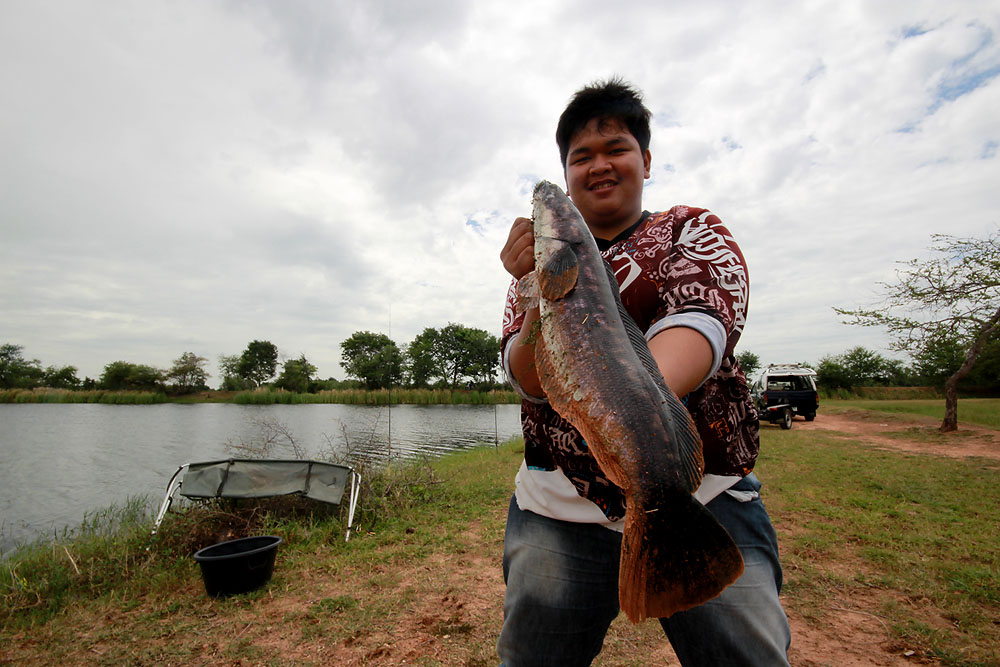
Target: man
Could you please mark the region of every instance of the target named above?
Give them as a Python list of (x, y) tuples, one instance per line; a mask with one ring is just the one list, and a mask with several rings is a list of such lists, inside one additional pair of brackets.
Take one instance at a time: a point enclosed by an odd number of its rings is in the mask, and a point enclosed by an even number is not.
[[(643, 183), (651, 174), (649, 114), (638, 92), (618, 79), (585, 87), (576, 93), (561, 116), (556, 133), (569, 196), (579, 210), (618, 279), (623, 304), (642, 331), (668, 386), (686, 403), (702, 438), (706, 465), (704, 480), (695, 495), (718, 519), (737, 543), (745, 561), (745, 573), (718, 597), (698, 607), (660, 621), (683, 665), (785, 665), (790, 641), (788, 622), (778, 599), (782, 579), (775, 534), (759, 496), (760, 484), (752, 473), (758, 450), (758, 423), (745, 378), (732, 353), (746, 318), (748, 287), (746, 266), (737, 244), (718, 218), (705, 210), (678, 205), (661, 214), (643, 211)], [(621, 491), (606, 479), (578, 432), (547, 405), (534, 365), (534, 329), (538, 308), (515, 315), (512, 283), (504, 313), (503, 344), (505, 372), (521, 395), (525, 456), (510, 505), (505, 537), (504, 572), (507, 589), (498, 652), (505, 665), (588, 665), (599, 652), (608, 627), (618, 613), (618, 568), (625, 500)], [(515, 282), (534, 268), (531, 220), (517, 218), (500, 257)]]

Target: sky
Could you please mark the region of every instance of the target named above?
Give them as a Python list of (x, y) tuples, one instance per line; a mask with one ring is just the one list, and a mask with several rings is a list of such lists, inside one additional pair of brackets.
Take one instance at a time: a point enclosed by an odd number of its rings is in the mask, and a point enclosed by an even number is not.
[(98, 378), (106, 364), (120, 360), (168, 369), (185, 351), (204, 357), (216, 387), (218, 356), (238, 354), (253, 340), (271, 340), (285, 360), (305, 355), (323, 378), (344, 379), (339, 345), (356, 331), (380, 332), (404, 346), (425, 328), (457, 323), (499, 335), (508, 278), (498, 257), (514, 217), (530, 215), (531, 188), (539, 178), (565, 184), (553, 135), (557, 119), (574, 90), (617, 74), (642, 90), (653, 116), (652, 175), (644, 191), (644, 207), (658, 211), (681, 203), (713, 210), (733, 233), (746, 256), (751, 280), (749, 317), (737, 351), (754, 351), (763, 363), (812, 362), (860, 345), (898, 359), (884, 330), (846, 325), (833, 309), (876, 305), (902, 260), (929, 258), (933, 233), (983, 237), (1000, 227), (1000, 5), (994, 0), (687, 1), (569, 2), (162, 0), (0, 1), (0, 343), (22, 345), (24, 357)]

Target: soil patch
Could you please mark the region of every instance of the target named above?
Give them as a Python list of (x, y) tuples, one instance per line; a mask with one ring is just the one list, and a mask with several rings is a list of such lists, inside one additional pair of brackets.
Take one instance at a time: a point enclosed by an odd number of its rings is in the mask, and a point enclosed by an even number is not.
[(953, 458), (986, 458), (1000, 461), (1000, 432), (988, 428), (960, 423), (958, 431), (942, 434), (938, 429), (941, 420), (913, 415), (896, 415), (859, 410), (848, 410), (843, 412), (818, 414), (813, 422), (807, 422), (801, 419), (794, 420), (792, 429), (815, 430), (826, 430), (847, 435), (864, 444), (879, 448)]

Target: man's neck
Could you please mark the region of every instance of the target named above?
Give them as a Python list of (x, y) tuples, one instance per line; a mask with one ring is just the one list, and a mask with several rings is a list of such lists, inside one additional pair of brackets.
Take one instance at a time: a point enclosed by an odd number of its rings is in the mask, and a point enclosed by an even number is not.
[(643, 211), (637, 220), (633, 223), (620, 231), (612, 238), (602, 238), (595, 235), (595, 240), (600, 251), (604, 251), (617, 243), (630, 237), (635, 231), (646, 219), (650, 215), (650, 211)]

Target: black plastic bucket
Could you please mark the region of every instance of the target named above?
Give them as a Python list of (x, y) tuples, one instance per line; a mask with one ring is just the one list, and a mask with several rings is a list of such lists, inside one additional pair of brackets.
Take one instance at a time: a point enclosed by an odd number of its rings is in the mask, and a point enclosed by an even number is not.
[(194, 560), (200, 564), (203, 578), (207, 593), (213, 597), (222, 597), (249, 592), (263, 586), (272, 576), (277, 548), (283, 539), (276, 536), (257, 536), (223, 542), (204, 548), (194, 554)]

